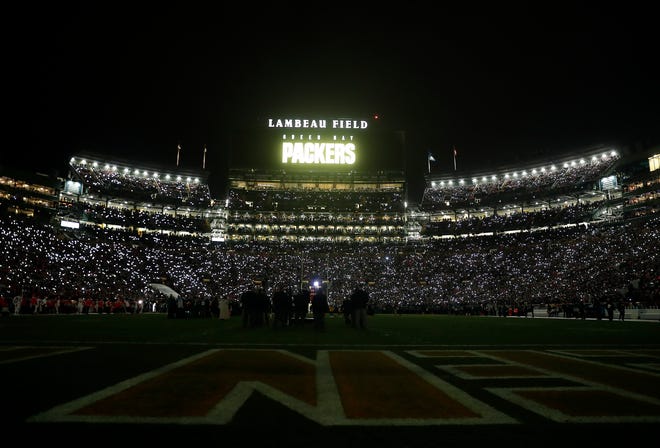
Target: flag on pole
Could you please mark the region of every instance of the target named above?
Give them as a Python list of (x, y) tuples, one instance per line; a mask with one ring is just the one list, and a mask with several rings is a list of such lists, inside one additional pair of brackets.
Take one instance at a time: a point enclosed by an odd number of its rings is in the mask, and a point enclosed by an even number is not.
[(456, 170), (456, 161), (457, 151), (454, 144), (453, 149), (453, 153), (454, 167), (455, 172)]
[(430, 162), (435, 162), (436, 160), (434, 156), (431, 152), (428, 152), (427, 159), (427, 163), (428, 173), (430, 173)]
[(177, 156), (176, 165), (178, 168), (179, 164), (180, 158), (181, 145), (180, 142), (177, 146)]
[(203, 157), (203, 164), (202, 168), (205, 169), (206, 158), (207, 148), (206, 144), (204, 144)]

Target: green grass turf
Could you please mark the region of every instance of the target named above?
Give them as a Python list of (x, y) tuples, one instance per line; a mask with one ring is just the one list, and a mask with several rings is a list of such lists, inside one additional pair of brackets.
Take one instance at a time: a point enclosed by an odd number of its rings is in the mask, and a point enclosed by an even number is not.
[(624, 321), (563, 319), (515, 318), (433, 315), (377, 315), (368, 317), (368, 330), (359, 330), (346, 326), (341, 316), (326, 317), (326, 331), (317, 333), (309, 321), (302, 327), (291, 327), (275, 329), (268, 327), (243, 329), (240, 317), (234, 317), (226, 321), (215, 319), (168, 319), (164, 314), (144, 314), (140, 315), (61, 315), (13, 316), (0, 318), (0, 329), (3, 344), (57, 343), (113, 343), (196, 344), (254, 346), (288, 345), (317, 346), (372, 346), (382, 348), (401, 346), (554, 346), (660, 346), (660, 323), (655, 321)]
[[(81, 423), (77, 422), (29, 423), (24, 419), (52, 408), (214, 347), (281, 348), (314, 358), (315, 350), (327, 348), (349, 349), (404, 350), (415, 348), (498, 348), (637, 347), (660, 350), (660, 323), (656, 321), (612, 321), (431, 315), (377, 315), (369, 317), (367, 331), (346, 327), (341, 316), (328, 317), (326, 332), (316, 332), (309, 321), (303, 327), (243, 329), (239, 316), (227, 321), (215, 319), (169, 319), (163, 314), (138, 315), (25, 315), (0, 318), (0, 349), (5, 346), (10, 360), (13, 346), (89, 346), (93, 349), (75, 351), (59, 356), (43, 356), (18, 362), (0, 363), (0, 376), (6, 386), (0, 400), (6, 426), (17, 436), (33, 444), (51, 444), (58, 439), (65, 440), (68, 447), (160, 446), (196, 443), (232, 447), (269, 445), (322, 448), (341, 447), (452, 447), (527, 446), (555, 448), (568, 443), (577, 446), (621, 446), (633, 439), (657, 434), (658, 423), (625, 423), (625, 431), (612, 424), (556, 424), (506, 404), (502, 405), (505, 412), (522, 419), (522, 425), (478, 425), (321, 427), (260, 393), (253, 393), (228, 425), (212, 425)], [(477, 383), (477, 387), (471, 390), (479, 399), (488, 399)]]

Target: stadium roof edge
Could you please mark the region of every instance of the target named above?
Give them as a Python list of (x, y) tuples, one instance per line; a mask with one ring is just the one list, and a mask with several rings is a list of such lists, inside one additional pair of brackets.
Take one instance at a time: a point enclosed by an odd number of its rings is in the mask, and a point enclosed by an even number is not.
[(208, 171), (185, 168), (171, 167), (161, 164), (145, 163), (94, 152), (88, 151), (82, 151), (72, 155), (71, 158), (78, 158), (94, 160), (101, 162), (111, 163), (123, 167), (137, 168), (154, 171), (197, 177), (205, 183), (208, 183), (209, 172)]
[(466, 170), (440, 173), (425, 174), (425, 178), (427, 182), (431, 181), (449, 179), (468, 177), (477, 177), (499, 173), (502, 173), (507, 171), (538, 168), (550, 164), (559, 164), (571, 161), (581, 157), (589, 157), (607, 151), (616, 150), (620, 154), (621, 150), (609, 145), (596, 145), (577, 151), (556, 156), (551, 159), (542, 159), (526, 161), (514, 164), (505, 164), (485, 169)]

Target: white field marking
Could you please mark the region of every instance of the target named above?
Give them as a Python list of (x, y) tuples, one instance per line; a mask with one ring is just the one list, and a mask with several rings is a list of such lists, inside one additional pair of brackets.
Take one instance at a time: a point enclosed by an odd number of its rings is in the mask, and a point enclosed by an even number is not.
[[(614, 349), (610, 350), (606, 349), (578, 350), (573, 351), (569, 350), (556, 350), (552, 349), (547, 351), (549, 353), (554, 353), (571, 356), (575, 358), (605, 357), (619, 357), (623, 356), (634, 357), (644, 357), (645, 355), (628, 351)], [(593, 351), (593, 353), (589, 353), (589, 351)], [(610, 353), (602, 353), (605, 351)]]
[(492, 364), (465, 364), (443, 365), (434, 365), (437, 369), (445, 371), (459, 378), (468, 380), (483, 379), (520, 379), (529, 378), (533, 379), (548, 378), (558, 378), (557, 375), (549, 375), (545, 372), (530, 366), (525, 366), (526, 371), (527, 370), (538, 372), (541, 375), (535, 375), (531, 374), (527, 375), (523, 374), (511, 375), (499, 375), (495, 376), (491, 375), (476, 375), (469, 373), (462, 369), (462, 367), (483, 366), (495, 369), (499, 367), (507, 367), (515, 364), (507, 363), (509, 364), (500, 364), (496, 365)]
[[(647, 350), (643, 353), (630, 350), (609, 350), (613, 354), (597, 354), (591, 355), (582, 351), (556, 350), (547, 350), (550, 352), (569, 355), (577, 358), (600, 357), (606, 357), (610, 356), (615, 357), (625, 356), (628, 357), (651, 358), (657, 358), (658, 356), (653, 354), (649, 354)], [(644, 371), (660, 371), (660, 364), (653, 362), (649, 363), (626, 363), (620, 365), (628, 366), (633, 369)], [(660, 356), (660, 351), (657, 352)], [(601, 349), (601, 351), (605, 349)]]
[(660, 416), (572, 416), (564, 413), (556, 409), (548, 407), (536, 401), (528, 399), (518, 394), (517, 392), (532, 391), (553, 391), (564, 392), (587, 391), (603, 391), (606, 389), (590, 387), (565, 387), (525, 388), (522, 387), (518, 388), (486, 388), (486, 390), (500, 397), (553, 421), (561, 423), (645, 423), (660, 422)]
[[(567, 356), (556, 353), (551, 353), (547, 351), (523, 350), (528, 352), (544, 354), (573, 361), (578, 361), (582, 363), (619, 370), (640, 374), (639, 370), (621, 365), (609, 364), (587, 359), (578, 359), (573, 356)], [(601, 383), (590, 381), (585, 378), (534, 366), (533, 368), (550, 376), (567, 379), (577, 383), (587, 384), (597, 388), (615, 391), (621, 391), (605, 385)], [(528, 367), (532, 367), (524, 363), (521, 363), (504, 358), (500, 358), (495, 355), (489, 354), (486, 352), (481, 352), (483, 356), (503, 362), (510, 362), (508, 363)], [(657, 400), (641, 395), (637, 395), (632, 392), (626, 390), (622, 395), (628, 397), (635, 395), (644, 401), (647, 401), (655, 403)], [(660, 377), (660, 375), (650, 372), (642, 372), (648, 375)]]
[(656, 371), (660, 372), (660, 364), (658, 363), (629, 363), (625, 365), (627, 365), (640, 370), (645, 371), (651, 370), (652, 371)]
[[(129, 379), (123, 381), (83, 397), (54, 407), (47, 411), (35, 415), (27, 419), (28, 422), (61, 421), (113, 421), (120, 422), (122, 418), (110, 418), (107, 420), (99, 420), (94, 416), (80, 416), (71, 414), (80, 409), (110, 396), (115, 395), (131, 387), (202, 358), (218, 351), (217, 348), (199, 353)], [(138, 419), (132, 417), (125, 417), (132, 422)]]
[(660, 350), (645, 350), (641, 349), (645, 352), (643, 353), (639, 353), (639, 349), (638, 351), (634, 351), (634, 350), (629, 349), (627, 350), (622, 350), (624, 353), (636, 356), (640, 356), (654, 358), (660, 358)]
[(442, 351), (449, 352), (453, 351), (458, 352), (464, 352), (462, 353), (468, 352), (469, 354), (454, 355), (450, 353), (446, 354), (434, 355), (421, 353), (424, 351), (434, 351), (432, 350), (409, 350), (405, 352), (408, 353), (412, 356), (419, 358), (444, 358), (448, 357), (461, 358), (467, 358), (478, 357), (479, 355), (470, 350), (460, 350), (462, 349), (454, 350), (444, 350)]
[[(385, 350), (389, 349), (430, 350), (477, 350), (500, 349), (513, 349), (517, 350), (539, 348), (548, 350), (548, 344), (440, 344), (433, 343), (379, 344), (352, 344), (330, 343), (274, 343), (252, 342), (216, 342), (198, 341), (194, 342), (132, 341), (100, 341), (86, 340), (82, 341), (60, 340), (44, 341), (39, 342), (52, 345), (117, 345), (192, 346), (209, 347), (221, 349), (226, 348), (265, 348), (272, 349), (282, 347), (293, 347), (314, 348), (321, 347), (329, 349), (345, 350), (360, 349), (376, 349)], [(589, 348), (606, 350), (612, 345), (590, 344), (561, 344), (562, 348), (569, 348), (582, 349)], [(617, 344), (617, 349), (626, 350), (624, 349), (652, 350), (657, 348), (657, 344), (652, 344), (647, 347), (637, 344)], [(2, 340), (4, 344), (23, 345), (25, 341)]]
[[(44, 352), (46, 353), (37, 354), (16, 358), (0, 361), (0, 365), (7, 364), (11, 364), (28, 360), (42, 358), (64, 354), (93, 349), (93, 347), (57, 347), (35, 346), (23, 346), (19, 347), (15, 349), (37, 348), (50, 349), (57, 349), (59, 350)], [(4, 350), (7, 351), (12, 351), (10, 350)]]
[[(545, 373), (549, 376), (568, 380), (579, 384), (583, 384), (589, 386), (586, 390), (595, 390), (606, 391), (623, 397), (653, 404), (660, 405), (660, 400), (644, 395), (632, 392), (628, 390), (613, 387), (597, 382), (588, 380), (581, 377), (542, 368), (534, 367), (534, 369)], [(624, 371), (632, 372), (639, 374), (639, 370), (623, 366), (607, 364), (591, 360), (579, 359), (580, 362)], [(500, 361), (504, 361), (526, 367), (531, 367), (526, 364), (500, 358), (494, 355), (481, 352), (487, 357)], [(535, 352), (545, 354), (556, 357), (576, 361), (576, 357), (560, 355), (555, 353), (539, 352), (530, 349), (529, 352)], [(553, 388), (540, 387), (536, 388), (524, 388), (524, 390), (581, 390), (578, 388)], [(504, 388), (487, 388), (487, 390), (496, 391), (500, 391), (498, 394), (504, 397), (510, 396), (501, 392), (508, 389)], [(643, 372), (648, 375), (660, 378), (660, 375), (653, 372)], [(630, 420), (633, 421), (648, 421), (646, 420)], [(524, 401), (528, 403), (530, 401), (525, 399)], [(541, 408), (544, 406), (536, 404)], [(606, 419), (604, 422), (611, 421)], [(553, 418), (549, 415), (548, 418)]]
[[(460, 367), (467, 366), (487, 366), (491, 367), (515, 365), (507, 360), (498, 359), (499, 363), (497, 364), (475, 363), (470, 364), (436, 365), (434, 367), (440, 370), (446, 371), (457, 377), (470, 380), (473, 379), (488, 379), (494, 377), (488, 376), (482, 376), (470, 374), (460, 369)], [(478, 358), (483, 357), (482, 352), (475, 350), (460, 350), (471, 354), (467, 355), (460, 355), (456, 356), (444, 355), (437, 356), (420, 354), (417, 350), (406, 351), (414, 356), (421, 358), (441, 358), (445, 357), (468, 358)], [(516, 379), (521, 378), (539, 378), (542, 376), (536, 375), (530, 375), (528, 376), (518, 375), (512, 376), (497, 376), (497, 379), (503, 379), (512, 378)], [(543, 374), (543, 377), (556, 377), (553, 375), (549, 375), (545, 372), (530, 366), (523, 366), (526, 368)], [(493, 359), (492, 357), (488, 357), (489, 359)]]
[(311, 406), (268, 385), (258, 381), (241, 382), (204, 417), (166, 417), (106, 416), (91, 416), (71, 415), (76, 411), (97, 401), (118, 393), (130, 387), (219, 351), (209, 350), (119, 383), (87, 396), (58, 406), (29, 418), (28, 422), (51, 422), (55, 421), (118, 423), (207, 424), (221, 425), (228, 423), (253, 392), (257, 391), (281, 403), (311, 420), (326, 426), (344, 425), (349, 426), (414, 426), (494, 424), (514, 424), (519, 422), (515, 419), (498, 411), (416, 365), (390, 352), (383, 352), (388, 356), (479, 415), (475, 418), (445, 419), (396, 418), (380, 419), (350, 419), (346, 418), (329, 360), (329, 351), (318, 351), (316, 361), (282, 350), (278, 351), (316, 366), (317, 406)]
[[(519, 421), (495, 409), (483, 402), (473, 397), (457, 387), (447, 382), (442, 380), (437, 376), (421, 367), (390, 351), (384, 351), (385, 354), (435, 387), (450, 397), (482, 417), (451, 419), (418, 419), (420, 425), (461, 424), (517, 424)], [(415, 419), (380, 419), (381, 424), (389, 424), (393, 425), (398, 424), (417, 424), (410, 421)]]

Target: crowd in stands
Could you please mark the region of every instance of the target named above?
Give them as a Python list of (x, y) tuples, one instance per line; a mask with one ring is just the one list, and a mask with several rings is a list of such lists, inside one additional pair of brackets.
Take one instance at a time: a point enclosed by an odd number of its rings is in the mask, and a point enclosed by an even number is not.
[(161, 213), (155, 209), (151, 212), (132, 209), (125, 209), (81, 202), (60, 201), (58, 214), (81, 221), (93, 223), (99, 225), (114, 225), (126, 228), (144, 228), (152, 230), (164, 230), (178, 232), (201, 233), (210, 231), (208, 224), (203, 218)]
[[(598, 223), (591, 218), (602, 202), (578, 203), (533, 211), (425, 222), (421, 236), (473, 236), (463, 238), (405, 239), (405, 208), (401, 191), (290, 189), (230, 189), (228, 198), (229, 232), (268, 235), (272, 232), (318, 235), (364, 234), (369, 232), (401, 236), (393, 242), (319, 238), (312, 242), (258, 239), (213, 242), (208, 238), (209, 224), (205, 219), (164, 213), (165, 203), (206, 207), (210, 203), (208, 186), (198, 182), (162, 181), (154, 177), (126, 174), (85, 164), (71, 165), (76, 175), (83, 179), (88, 192), (161, 203), (152, 211), (116, 208), (97, 204), (61, 201), (58, 214), (81, 221), (80, 229), (59, 228), (55, 221), (9, 213), (9, 207), (0, 206), (0, 293), (16, 313), (117, 313), (172, 312), (172, 300), (149, 287), (153, 283), (165, 283), (180, 294), (177, 310), (185, 316), (207, 317), (216, 313), (219, 301), (229, 300), (234, 311), (240, 308), (240, 295), (258, 283), (269, 296), (277, 284), (293, 291), (316, 280), (326, 285), (330, 310), (338, 311), (356, 283), (367, 284), (372, 311), (390, 313), (506, 314), (506, 310), (529, 310), (533, 304), (553, 310), (617, 301), (629, 306), (660, 307), (660, 216), (655, 212)], [(452, 202), (471, 201), (477, 196), (499, 198), (504, 194), (574, 191), (595, 180), (609, 169), (617, 156), (607, 156), (557, 169), (526, 173), (519, 176), (456, 186), (429, 187), (424, 194), (422, 209), (433, 210)]]
[(600, 157), (594, 157), (589, 160), (582, 159), (577, 162), (567, 163), (560, 167), (525, 170), (493, 178), (466, 180), (462, 183), (434, 182), (424, 190), (420, 208), (427, 211), (447, 208), (449, 203), (452, 207), (474, 203), (475, 199), (509, 197), (515, 195), (522, 198), (531, 197), (540, 193), (545, 195), (569, 193), (597, 181), (620, 157), (615, 154), (611, 154)]
[(131, 171), (125, 172), (120, 169), (105, 168), (96, 167), (92, 164), (77, 164), (71, 163), (71, 168), (73, 176), (82, 180), (87, 193), (105, 196), (125, 198), (131, 200), (164, 203), (180, 206), (207, 207), (211, 200), (209, 188), (207, 184), (187, 178), (167, 180)]
[(268, 211), (279, 210), (289, 211), (330, 210), (337, 212), (350, 212), (354, 211), (373, 212), (405, 212), (403, 192), (395, 191), (391, 192), (373, 191), (357, 191), (293, 190), (273, 190), (269, 189), (253, 190), (230, 189), (228, 200), (228, 210), (243, 210), (248, 209)]
[(475, 217), (453, 220), (434, 221), (425, 225), (424, 234), (428, 236), (475, 234), (491, 232), (495, 233), (516, 230), (530, 230), (534, 228), (559, 226), (569, 224), (578, 224), (591, 221), (592, 215), (602, 204), (602, 200), (590, 203), (586, 203), (560, 207), (555, 207), (533, 212), (518, 212), (505, 215), (494, 215), (486, 217)]
[(542, 231), (398, 244), (319, 243), (293, 244), (284, 242), (216, 244), (201, 236), (180, 236), (107, 230), (94, 226), (65, 229), (27, 217), (5, 214), (0, 215), (0, 284), (5, 298), (19, 295), (26, 304), (34, 299), (47, 304), (42, 310), (61, 312), (63, 304), (90, 300), (114, 311), (135, 310), (141, 300), (141, 310), (162, 311), (167, 299), (156, 294), (149, 286), (153, 282), (165, 283), (183, 296), (191, 307), (225, 298), (236, 307), (241, 293), (258, 280), (270, 295), (272, 285), (283, 284), (297, 290), (303, 281), (327, 281), (329, 306), (336, 311), (358, 281), (368, 285), (372, 306), (376, 312), (497, 314), (503, 307), (598, 302), (616, 299), (631, 305), (654, 307), (660, 306), (660, 218), (656, 215), (637, 220), (550, 229)]

